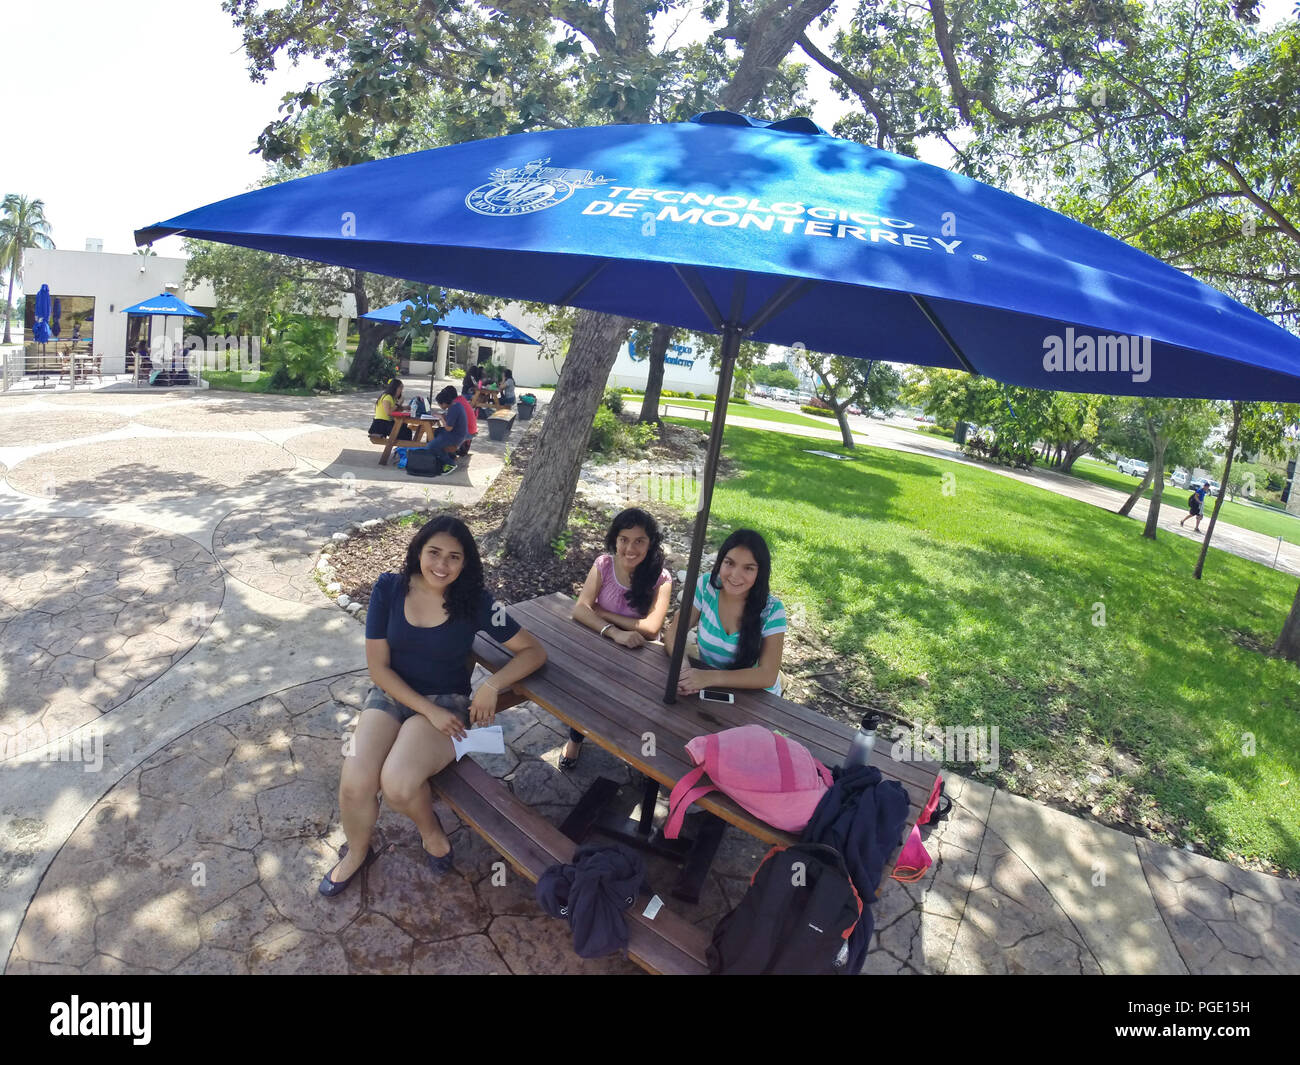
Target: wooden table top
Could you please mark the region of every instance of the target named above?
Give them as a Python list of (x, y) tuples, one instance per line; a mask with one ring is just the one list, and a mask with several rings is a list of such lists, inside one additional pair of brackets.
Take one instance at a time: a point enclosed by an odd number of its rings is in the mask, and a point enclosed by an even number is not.
[[(696, 696), (682, 697), (670, 707), (662, 702), (670, 661), (662, 645), (650, 644), (631, 651), (616, 644), (571, 619), (574, 600), (557, 593), (510, 606), (510, 614), (542, 643), (549, 657), (545, 667), (512, 687), (622, 760), (670, 788), (693, 767), (684, 745), (693, 737), (755, 722), (799, 741), (828, 768), (841, 764), (850, 747), (854, 730), (813, 710), (762, 691), (735, 691), (735, 704), (704, 703)], [(938, 775), (939, 765), (931, 762), (896, 762), (889, 757), (890, 744), (882, 741), (875, 749), (871, 764), (904, 786), (909, 796), (908, 828), (915, 823)], [(769, 826), (717, 791), (697, 804), (757, 838), (773, 844), (790, 844), (798, 838)], [(482, 634), (475, 642), (475, 657), (493, 672), (509, 661), (509, 652)]]

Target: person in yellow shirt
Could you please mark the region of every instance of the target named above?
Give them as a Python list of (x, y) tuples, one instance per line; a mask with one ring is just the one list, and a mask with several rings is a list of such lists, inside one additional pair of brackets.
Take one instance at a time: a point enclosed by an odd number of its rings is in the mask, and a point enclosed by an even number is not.
[[(404, 409), (401, 403), (403, 384), (399, 379), (392, 379), (376, 403), (373, 420), (368, 431), (370, 435), (387, 436), (393, 431), (394, 412), (403, 413)], [(410, 426), (402, 425), (397, 438), (403, 440), (413, 439)]]

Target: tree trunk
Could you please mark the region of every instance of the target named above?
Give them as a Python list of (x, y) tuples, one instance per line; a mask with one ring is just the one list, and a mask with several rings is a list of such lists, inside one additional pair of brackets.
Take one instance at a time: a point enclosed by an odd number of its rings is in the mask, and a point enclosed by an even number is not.
[(659, 422), (658, 408), (660, 400), (665, 371), (666, 352), (675, 332), (674, 327), (658, 323), (652, 331), (647, 382), (641, 411), (638, 418), (638, 422)]
[(507, 519), (505, 534), (506, 552), (523, 559), (545, 558), (552, 544), (566, 526), (594, 418), (603, 395), (609, 372), (632, 323), (628, 319), (582, 310), (576, 322), (560, 386), (548, 406), (535, 453), (522, 480)]
[(1076, 460), (1089, 452), (1092, 448), (1092, 444), (1087, 441), (1079, 441), (1070, 445), (1066, 450), (1065, 461), (1062, 467), (1062, 472), (1068, 474), (1072, 472), (1073, 465)]
[(1153, 492), (1143, 533), (1144, 537), (1155, 540), (1157, 535), (1158, 519), (1164, 484), (1163, 469), (1163, 463), (1166, 443), (1158, 443), (1148, 473), (1149, 479), (1153, 479)]
[(1241, 401), (1233, 401), (1233, 421), (1227, 445), (1227, 456), (1222, 478), (1220, 492), (1216, 499), (1194, 572), (1194, 579), (1201, 579), (1205, 560), (1224, 496), (1229, 479), (1244, 409)]
[(364, 284), (365, 274), (361, 271), (353, 271), (351, 290), (355, 300), (358, 319), (359, 340), (358, 347), (346, 376), (346, 380), (355, 384), (364, 384), (368, 379), (371, 361), (381, 341), (387, 334), (384, 323), (371, 322), (360, 317), (370, 311), (368, 298)]
[(1141, 497), (1147, 486), (1151, 483), (1152, 475), (1150, 467), (1148, 473), (1117, 513), (1121, 516), (1127, 516), (1131, 511), (1136, 503)]
[(3, 330), (3, 342), (6, 346), (11, 343), (11, 336), (10, 319), (12, 308), (12, 295), (14, 284), (14, 277), (15, 271), (10, 263), (10, 274), (6, 304), (6, 309), (5, 320)]
[(834, 405), (836, 416), (842, 436), (843, 447), (852, 448), (856, 446), (849, 426), (847, 420), (847, 408), (850, 401), (846, 400), (843, 405)]
[(1290, 661), (1300, 664), (1300, 588), (1297, 594), (1287, 619), (1275, 644), (1272, 649), (1273, 653), (1280, 655)]

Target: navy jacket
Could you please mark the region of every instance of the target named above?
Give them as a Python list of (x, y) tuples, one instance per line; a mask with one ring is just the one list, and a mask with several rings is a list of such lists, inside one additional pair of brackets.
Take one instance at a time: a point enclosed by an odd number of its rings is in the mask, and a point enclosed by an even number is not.
[(557, 864), (547, 869), (536, 885), (536, 900), (550, 915), (567, 919), (572, 930), (575, 952), (581, 957), (596, 957), (627, 949), (628, 935), (624, 911), (635, 902), (645, 880), (645, 865), (640, 856), (621, 844), (604, 846), (584, 846), (575, 851), (573, 864)]
[(801, 838), (801, 842), (826, 844), (835, 848), (844, 858), (850, 877), (863, 903), (862, 917), (848, 940), (849, 956), (845, 972), (858, 973), (866, 956), (874, 926), (872, 907), (890, 854), (901, 842), (908, 811), (908, 794), (898, 781), (883, 780), (879, 770), (869, 766), (858, 766), (846, 771), (834, 769), (835, 783), (822, 799)]

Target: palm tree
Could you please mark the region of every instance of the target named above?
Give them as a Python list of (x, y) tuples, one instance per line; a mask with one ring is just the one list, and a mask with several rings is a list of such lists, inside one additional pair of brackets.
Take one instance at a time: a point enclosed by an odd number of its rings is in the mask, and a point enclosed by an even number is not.
[(0, 207), (0, 268), (8, 271), (9, 279), (3, 337), (3, 344), (11, 343), (10, 321), (13, 287), (16, 274), (21, 268), (23, 252), (27, 247), (53, 248), (54, 244), (49, 235), (50, 226), (44, 215), (43, 200), (31, 200), (16, 194), (7, 194)]

